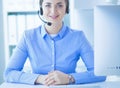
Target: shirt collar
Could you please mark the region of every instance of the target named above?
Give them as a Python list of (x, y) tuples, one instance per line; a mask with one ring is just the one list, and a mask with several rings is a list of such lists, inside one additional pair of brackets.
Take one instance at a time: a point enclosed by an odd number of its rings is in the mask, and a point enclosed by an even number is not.
[(61, 29), (58, 34), (60, 37), (61, 38), (64, 36), (65, 32), (67, 29), (67, 27), (63, 24), (62, 28)]
[[(63, 25), (61, 29), (57, 35), (61, 36), (59, 37), (62, 38), (63, 37), (67, 28), (63, 23)], [(41, 27), (41, 34), (43, 38), (48, 34), (46, 31), (45, 26), (43, 24)]]
[(47, 35), (47, 32), (46, 32), (44, 24), (41, 26), (41, 33), (42, 37), (46, 37), (44, 36)]

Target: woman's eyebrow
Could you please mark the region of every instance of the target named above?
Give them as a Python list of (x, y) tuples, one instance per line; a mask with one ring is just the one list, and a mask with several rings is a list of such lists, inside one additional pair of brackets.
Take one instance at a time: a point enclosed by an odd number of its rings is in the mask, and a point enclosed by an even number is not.
[(60, 5), (64, 3), (60, 2), (56, 3), (59, 4), (60, 4)]
[(52, 4), (50, 2), (46, 2), (45, 4)]
[[(59, 3), (55, 3), (59, 5), (60, 3), (60, 5), (64, 3), (61, 2), (57, 2)], [(47, 2), (44, 4), (49, 4), (49, 5), (53, 3)]]

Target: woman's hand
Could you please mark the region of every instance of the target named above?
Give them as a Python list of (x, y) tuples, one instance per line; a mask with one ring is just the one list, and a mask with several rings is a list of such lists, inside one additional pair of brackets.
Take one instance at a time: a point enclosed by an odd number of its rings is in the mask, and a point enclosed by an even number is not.
[(47, 75), (39, 75), (35, 82), (37, 84), (41, 84), (45, 85), (45, 80), (46, 82)]
[(45, 81), (45, 85), (49, 86), (52, 85), (60, 85), (69, 84), (69, 78), (68, 74), (62, 73), (64, 72), (57, 71), (53, 71), (49, 73)]

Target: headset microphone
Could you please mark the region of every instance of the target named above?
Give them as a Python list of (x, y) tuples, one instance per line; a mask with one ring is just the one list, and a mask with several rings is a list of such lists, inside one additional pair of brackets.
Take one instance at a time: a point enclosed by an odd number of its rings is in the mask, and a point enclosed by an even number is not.
[(38, 15), (41, 20), (42, 21), (48, 25), (49, 26), (53, 25), (52, 24), (51, 22), (48, 22), (42, 19), (40, 15), (40, 11), (38, 11)]

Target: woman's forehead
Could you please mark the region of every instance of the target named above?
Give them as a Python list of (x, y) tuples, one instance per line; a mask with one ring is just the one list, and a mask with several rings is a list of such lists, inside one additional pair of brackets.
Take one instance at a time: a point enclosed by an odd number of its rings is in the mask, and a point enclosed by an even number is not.
[(47, 3), (54, 4), (61, 3), (65, 3), (65, 0), (43, 0), (43, 3)]

